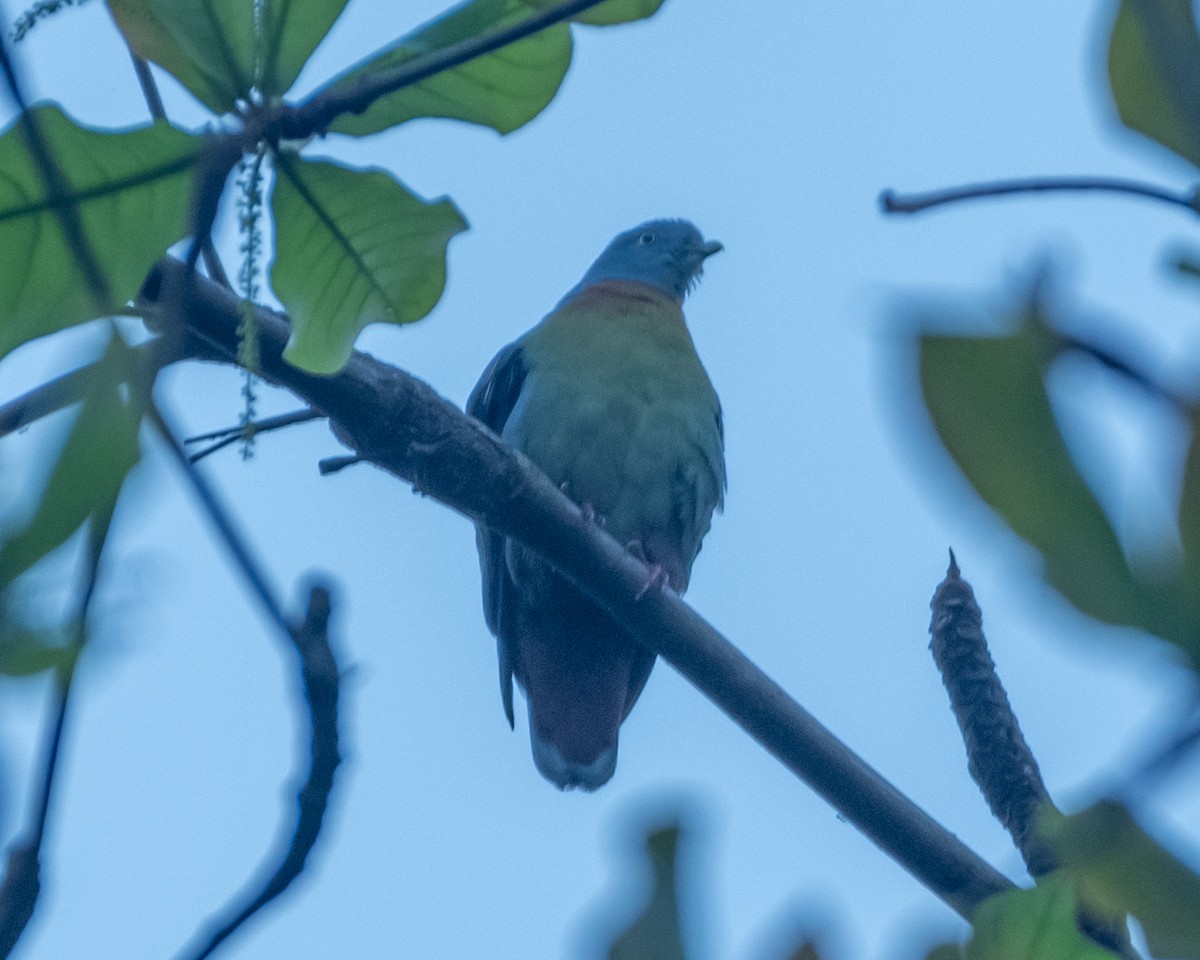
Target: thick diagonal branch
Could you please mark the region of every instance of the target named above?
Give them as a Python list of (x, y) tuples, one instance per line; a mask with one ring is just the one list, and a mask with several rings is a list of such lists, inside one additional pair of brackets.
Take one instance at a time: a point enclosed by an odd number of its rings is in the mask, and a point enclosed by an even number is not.
[[(284, 387), (329, 418), (335, 433), (355, 452), (459, 512), (537, 549), (597, 600), (642, 642), (653, 648), (788, 767), (827, 799), (836, 809), (964, 917), (986, 897), (1011, 887), (1006, 879), (912, 803), (814, 719), (745, 656), (669, 590), (644, 591), (647, 569), (564, 496), (534, 465), (417, 379), (359, 352), (336, 377), (313, 376), (288, 365), (280, 356), (290, 330), (283, 315), (262, 309), (258, 318), (262, 376)], [(162, 317), (163, 324), (178, 320), (232, 363), (237, 351), (238, 300), (218, 285), (190, 275), (180, 262), (169, 259), (159, 262), (142, 291), (143, 306), (182, 304), (182, 318)]]

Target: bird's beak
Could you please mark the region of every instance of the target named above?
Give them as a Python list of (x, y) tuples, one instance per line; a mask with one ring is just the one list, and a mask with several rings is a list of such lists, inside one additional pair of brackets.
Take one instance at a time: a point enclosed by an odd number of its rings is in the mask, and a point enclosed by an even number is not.
[(704, 259), (723, 250), (723, 244), (715, 240), (711, 240), (705, 242), (699, 246), (698, 251)]

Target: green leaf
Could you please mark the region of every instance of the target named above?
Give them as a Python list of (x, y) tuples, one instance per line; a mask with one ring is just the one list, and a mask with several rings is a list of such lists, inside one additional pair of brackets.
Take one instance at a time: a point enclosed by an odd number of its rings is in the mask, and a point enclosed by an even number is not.
[(1200, 41), (1191, 0), (1122, 0), (1111, 33), (1108, 57), (1110, 86), (1120, 117), (1126, 126), (1155, 140), (1200, 167)]
[(264, 6), (264, 25), (266, 57), (262, 87), (267, 98), (281, 95), (289, 89), (313, 52), (328, 33), (346, 5), (347, 0), (270, 0)]
[(920, 375), (925, 404), (941, 440), (980, 496), (998, 511), (1012, 529), (1043, 553), (1046, 579), (1082, 612), (1107, 622), (1139, 627), (1194, 650), (1194, 608), (1178, 581), (1152, 586), (1132, 574), (1117, 538), (1095, 496), (1075, 466), (1055, 420), (1045, 385), (1046, 368), (1062, 348), (1058, 336), (1046, 325), (1036, 305), (1030, 305), (1011, 334), (997, 337), (944, 336), (927, 333), (920, 337)]
[(140, 414), (125, 397), (122, 385), (133, 379), (133, 354), (114, 334), (104, 358), (96, 365), (74, 425), (57, 455), (48, 480), (30, 517), (13, 532), (0, 539), (0, 586), (7, 584), (67, 541), (89, 520), (106, 523), (127, 474), (139, 459), (138, 434)]
[[(105, 133), (80, 127), (54, 106), (42, 106), (31, 111), (74, 199), (85, 238), (109, 284), (114, 300), (104, 308), (114, 311), (134, 296), (153, 262), (186, 233), (190, 191), (190, 168), (201, 141), (162, 123), (120, 133)], [(0, 136), (0, 270), (0, 357), (27, 341), (96, 317), (96, 305), (61, 229), (18, 121)]]
[(1083, 900), (1113, 914), (1131, 914), (1137, 918), (1154, 956), (1200, 959), (1200, 876), (1136, 825), (1126, 808), (1112, 802), (1102, 802), (1080, 813), (1047, 823), (1044, 831), (1058, 855), (1064, 871), (1076, 882)]
[[(63, 631), (55, 630), (37, 631), (21, 627), (14, 628), (6, 621), (0, 631), (0, 675), (20, 677), (31, 676), (47, 671), (69, 668), (78, 656), (79, 648), (67, 639)], [(5, 610), (5, 615), (11, 615), (13, 611)]]
[[(647, 18), (657, 12), (665, 0), (608, 0), (572, 18), (576, 22), (599, 26), (618, 24)], [(560, 4), (563, 0), (523, 0), (527, 5), (539, 9), (549, 8)]]
[[(569, 26), (562, 22), (498, 50), (439, 73), (380, 98), (361, 115), (343, 115), (332, 123), (330, 130), (356, 136), (371, 134), (419, 117), (444, 117), (484, 125), (506, 134), (532, 119), (553, 99), (569, 66), (572, 48)], [(472, 0), (414, 31), (332, 81), (327, 88), (349, 88), (364, 78), (433, 56), (467, 39), (507, 27), (531, 16), (533, 9), (518, 0)]]
[(649, 903), (634, 921), (616, 940), (609, 949), (608, 960), (684, 960), (685, 956), (679, 920), (676, 869), (676, 853), (680, 832), (678, 825), (674, 824), (650, 832), (646, 838), (646, 857), (653, 872), (653, 886)]
[(254, 3), (249, 0), (107, 0), (110, 12), (134, 54), (161, 66), (210, 109), (219, 114), (233, 111), (238, 100), (246, 100), (256, 85), (255, 67)]
[(423, 201), (386, 172), (356, 170), (325, 162), (303, 162), (281, 157), (272, 196), (277, 253), (271, 271), (273, 289), (289, 313), (294, 331), (284, 356), (294, 365), (316, 373), (334, 373), (346, 363), (359, 331), (374, 322), (408, 323), (423, 318), (436, 304), (444, 287), (446, 247), (450, 239), (467, 225), (450, 200)]
[(1035, 888), (1012, 891), (994, 896), (983, 902), (972, 917), (973, 934), (964, 951), (965, 960), (1112, 960), (1116, 955), (1096, 944), (1081, 933), (1076, 922), (1076, 901), (1070, 882), (1055, 874), (1040, 881)]

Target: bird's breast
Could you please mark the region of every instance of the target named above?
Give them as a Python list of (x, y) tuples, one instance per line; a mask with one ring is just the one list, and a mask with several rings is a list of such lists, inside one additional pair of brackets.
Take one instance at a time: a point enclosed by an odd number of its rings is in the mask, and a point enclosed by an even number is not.
[(530, 370), (504, 430), (504, 438), (522, 450), (575, 500), (592, 508), (618, 539), (635, 539), (678, 522), (681, 492), (705, 501), (710, 515), (723, 483), (716, 397), (675, 306), (673, 315), (655, 316), (652, 302), (619, 312), (583, 311), (546, 319), (524, 346)]

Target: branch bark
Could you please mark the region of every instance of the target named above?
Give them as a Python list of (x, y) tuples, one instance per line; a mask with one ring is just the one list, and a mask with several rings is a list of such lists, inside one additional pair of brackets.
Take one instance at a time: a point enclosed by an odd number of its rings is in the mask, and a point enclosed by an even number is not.
[[(281, 358), (290, 330), (284, 315), (260, 308), (258, 319), (262, 375), (328, 416), (335, 434), (359, 457), (372, 462), (467, 517), (520, 540), (542, 553), (648, 646), (668, 661), (735, 721), (913, 875), (965, 918), (988, 896), (1012, 888), (1010, 882), (916, 806), (820, 724), (714, 628), (668, 590), (643, 591), (648, 569), (594, 523), (528, 460), (416, 378), (357, 351), (338, 376), (320, 377), (295, 369)], [(179, 261), (167, 258), (154, 267), (140, 295), (143, 308), (161, 310), (160, 324), (178, 323), (232, 363), (237, 355), (238, 300), (231, 293), (191, 272)], [(169, 316), (173, 303), (183, 315)]]

